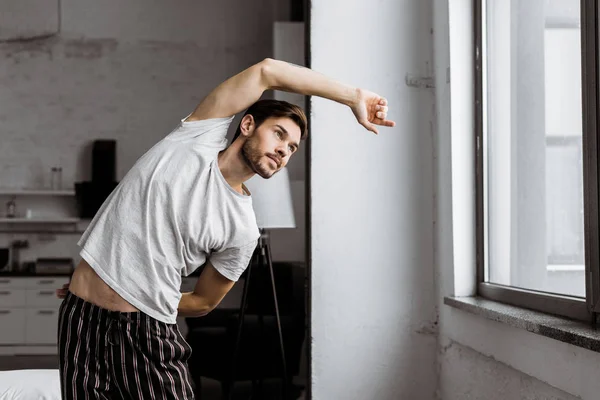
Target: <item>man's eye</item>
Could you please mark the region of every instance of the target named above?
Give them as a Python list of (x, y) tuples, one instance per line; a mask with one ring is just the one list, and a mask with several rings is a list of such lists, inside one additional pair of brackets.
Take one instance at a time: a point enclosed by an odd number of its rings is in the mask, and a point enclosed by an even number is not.
[(276, 131), (277, 137), (281, 139), (282, 135), (280, 131)]
[(293, 146), (289, 146), (289, 149), (292, 154), (294, 151), (294, 147)]

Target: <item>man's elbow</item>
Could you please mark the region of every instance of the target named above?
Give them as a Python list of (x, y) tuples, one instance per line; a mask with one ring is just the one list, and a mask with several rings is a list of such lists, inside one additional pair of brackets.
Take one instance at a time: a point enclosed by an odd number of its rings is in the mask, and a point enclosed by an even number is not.
[(259, 63), (258, 63), (261, 79), (266, 89), (270, 90), (277, 87), (276, 76), (274, 70), (276, 67), (277, 61), (271, 58), (266, 58)]
[(193, 309), (183, 310), (179, 310), (179, 316), (196, 318), (194, 317), (203, 317), (207, 315), (217, 307), (207, 306), (201, 306), (203, 307), (198, 307)]
[(273, 65), (277, 63), (277, 60), (268, 57), (266, 58), (265, 58), (261, 61), (258, 64), (262, 72), (269, 72), (269, 68), (270, 70), (273, 66)]
[(197, 294), (193, 292), (185, 294), (180, 304), (178, 311), (180, 316), (189, 317), (199, 317), (204, 316), (208, 314), (218, 306), (218, 302), (216, 302), (203, 296)]
[(205, 316), (207, 315), (215, 309), (217, 308), (218, 304), (209, 304), (202, 310), (201, 311), (201, 315), (198, 316)]

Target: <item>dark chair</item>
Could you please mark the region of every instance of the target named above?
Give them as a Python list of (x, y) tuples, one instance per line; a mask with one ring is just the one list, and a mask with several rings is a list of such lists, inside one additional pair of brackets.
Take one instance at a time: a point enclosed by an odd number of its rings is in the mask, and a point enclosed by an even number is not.
[[(248, 291), (247, 309), (242, 328), (241, 343), (236, 357), (235, 376), (232, 377), (232, 366), (239, 323), (240, 309), (216, 309), (206, 316), (198, 318), (187, 318), (188, 333), (186, 338), (193, 350), (189, 363), (190, 372), (197, 388), (197, 396), (200, 397), (201, 377), (213, 379), (221, 382), (225, 399), (229, 395), (228, 390), (237, 381), (253, 381), (253, 394), (260, 387), (256, 384), (266, 379), (282, 378), (282, 364), (270, 277), (267, 268), (253, 264)], [(273, 265), (283, 337), (288, 384), (292, 382), (292, 377), (299, 374), (302, 347), (305, 334), (305, 303), (306, 271), (303, 263), (274, 262)]]

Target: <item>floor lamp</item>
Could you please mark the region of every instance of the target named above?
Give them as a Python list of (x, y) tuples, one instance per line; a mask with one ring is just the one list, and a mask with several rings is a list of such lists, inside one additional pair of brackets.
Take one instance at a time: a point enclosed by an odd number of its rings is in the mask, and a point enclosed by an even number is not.
[[(255, 265), (268, 270), (272, 291), (282, 366), (283, 383), (282, 388), (283, 399), (285, 399), (289, 384), (288, 379), (282, 329), (276, 290), (270, 247), (269, 229), (296, 228), (288, 170), (284, 168), (268, 179), (256, 175), (245, 183), (251, 193), (253, 206), (260, 231), (260, 236), (255, 257), (249, 264), (246, 274), (240, 309), (240, 316), (235, 347), (233, 354), (231, 382), (234, 382), (236, 363), (241, 340), (247, 304), (247, 298), (253, 265)], [(230, 387), (226, 396), (231, 400), (232, 391)], [(259, 323), (264, 324), (261, 314), (259, 316)]]

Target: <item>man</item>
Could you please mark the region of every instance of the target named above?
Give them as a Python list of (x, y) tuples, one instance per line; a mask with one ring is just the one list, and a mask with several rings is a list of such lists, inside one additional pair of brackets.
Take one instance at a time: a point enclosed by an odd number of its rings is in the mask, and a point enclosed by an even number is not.
[[(349, 106), (360, 124), (377, 134), (377, 126), (395, 126), (386, 117), (388, 109), (386, 100), (371, 92), (342, 84), (309, 69), (270, 59), (266, 59), (219, 84), (175, 129), (140, 158), (102, 205), (79, 241), (82, 260), (75, 270), (70, 283), (56, 293), (64, 299), (60, 307), (58, 335), (62, 398), (192, 399), (193, 392), (187, 366), (191, 350), (177, 328), (176, 316), (204, 316), (216, 307), (245, 270), (256, 246), (259, 233), (252, 207), (252, 197), (243, 183), (255, 174), (267, 179), (285, 166), (306, 135), (306, 117), (300, 108), (285, 102), (259, 99), (265, 90), (275, 89), (323, 97)], [(180, 294), (181, 276), (189, 274), (200, 265), (205, 265), (193, 292)], [(231, 145), (227, 147), (225, 138), (229, 125), (236, 114), (247, 109)]]

